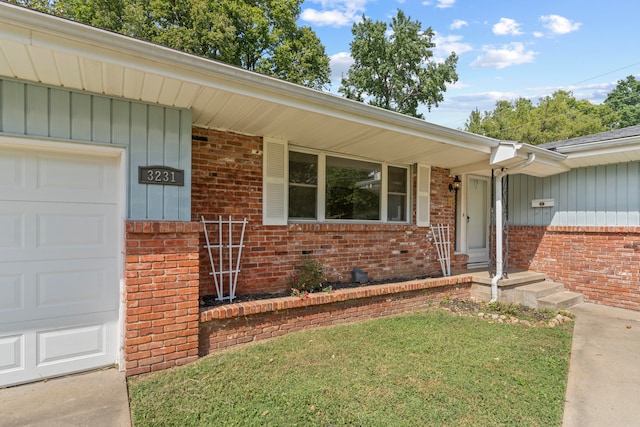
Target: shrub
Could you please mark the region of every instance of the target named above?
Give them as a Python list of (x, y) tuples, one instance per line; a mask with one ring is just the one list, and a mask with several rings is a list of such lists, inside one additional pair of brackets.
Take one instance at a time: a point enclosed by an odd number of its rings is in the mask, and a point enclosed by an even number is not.
[(290, 287), (294, 295), (299, 295), (323, 290), (323, 283), (325, 280), (323, 274), (323, 269), (321, 263), (317, 262), (312, 256), (304, 256), (301, 260), (300, 264), (294, 266), (294, 273), (290, 280)]

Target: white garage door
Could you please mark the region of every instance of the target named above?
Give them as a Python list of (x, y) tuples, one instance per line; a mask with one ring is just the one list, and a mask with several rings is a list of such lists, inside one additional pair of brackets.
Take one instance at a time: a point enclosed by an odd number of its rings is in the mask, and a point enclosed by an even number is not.
[(118, 343), (119, 276), (118, 271), (118, 252), (120, 247), (118, 202), (119, 198), (118, 158), (90, 155), (0, 148), (0, 386), (21, 383), (112, 364), (116, 362)]

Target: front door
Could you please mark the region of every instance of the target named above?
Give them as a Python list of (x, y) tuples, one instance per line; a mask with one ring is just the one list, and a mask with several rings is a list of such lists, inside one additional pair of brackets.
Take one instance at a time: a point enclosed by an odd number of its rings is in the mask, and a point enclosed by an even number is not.
[(468, 176), (466, 188), (466, 252), (469, 257), (468, 264), (486, 264), (489, 260), (489, 215), (490, 207), (489, 203), (490, 191), (490, 178), (475, 176)]

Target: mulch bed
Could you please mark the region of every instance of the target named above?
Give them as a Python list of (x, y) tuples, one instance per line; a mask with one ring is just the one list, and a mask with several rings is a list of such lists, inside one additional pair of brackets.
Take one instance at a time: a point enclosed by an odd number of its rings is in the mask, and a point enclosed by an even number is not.
[[(403, 278), (395, 278), (364, 282), (342, 282), (338, 281), (332, 282), (325, 282), (323, 286), (326, 288), (329, 287), (334, 290), (353, 288), (382, 284), (402, 282), (429, 278), (431, 276), (415, 276), (417, 277)], [(291, 296), (291, 292), (281, 292), (279, 293), (267, 293), (243, 295), (238, 295), (234, 298), (233, 303), (245, 302), (259, 300), (290, 296)], [(200, 298), (200, 306), (204, 308), (230, 304), (228, 300), (221, 301), (217, 300), (215, 295), (206, 295), (201, 297)]]

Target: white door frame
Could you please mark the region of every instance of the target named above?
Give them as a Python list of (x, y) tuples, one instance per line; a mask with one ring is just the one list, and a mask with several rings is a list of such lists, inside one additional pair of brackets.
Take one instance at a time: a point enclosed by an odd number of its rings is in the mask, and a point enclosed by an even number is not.
[[(463, 176), (463, 184), (459, 202), (458, 218), (457, 219), (459, 239), (459, 244), (460, 252), (470, 255), (469, 263), (488, 263), (490, 250), (489, 244), (491, 193), (491, 178), (486, 176), (468, 174)], [(486, 240), (485, 244), (486, 250), (485, 252), (474, 250), (469, 248), (469, 232), (467, 218), (471, 216), (469, 201), (470, 188), (472, 180), (482, 180), (487, 183), (486, 187), (487, 191), (485, 205), (485, 221), (486, 233), (485, 231)]]

